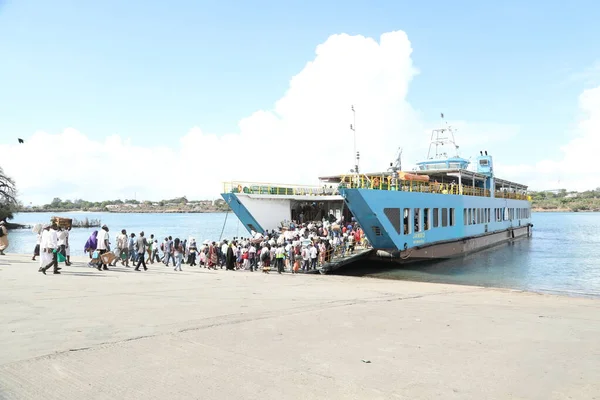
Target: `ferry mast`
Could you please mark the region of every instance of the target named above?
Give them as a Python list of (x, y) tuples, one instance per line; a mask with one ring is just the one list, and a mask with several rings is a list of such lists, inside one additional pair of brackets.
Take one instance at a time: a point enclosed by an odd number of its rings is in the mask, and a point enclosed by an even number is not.
[[(431, 138), (428, 152), (427, 159), (445, 159), (449, 158), (445, 148), (446, 145), (452, 146), (455, 152), (451, 157), (459, 157), (458, 151), (460, 147), (455, 143), (454, 133), (454, 129), (446, 123), (442, 128), (432, 130)], [(444, 123), (444, 114), (440, 113), (442, 121)], [(432, 155), (432, 150), (435, 150), (435, 156)]]
[(354, 151), (353, 153), (355, 157), (355, 164), (353, 172), (358, 176), (359, 172), (359, 162), (360, 156), (358, 150), (357, 152), (356, 135), (356, 115), (354, 107), (354, 105), (351, 105), (351, 110), (353, 114), (353, 122), (350, 126), (350, 129), (353, 131)]

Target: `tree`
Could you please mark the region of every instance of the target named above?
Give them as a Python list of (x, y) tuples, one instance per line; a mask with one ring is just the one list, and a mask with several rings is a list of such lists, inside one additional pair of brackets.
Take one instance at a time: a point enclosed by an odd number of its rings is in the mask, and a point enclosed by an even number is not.
[(16, 199), (17, 193), (16, 186), (14, 180), (6, 175), (0, 166), (0, 220), (9, 219), (13, 219), (13, 213), (18, 205), (17, 198)]

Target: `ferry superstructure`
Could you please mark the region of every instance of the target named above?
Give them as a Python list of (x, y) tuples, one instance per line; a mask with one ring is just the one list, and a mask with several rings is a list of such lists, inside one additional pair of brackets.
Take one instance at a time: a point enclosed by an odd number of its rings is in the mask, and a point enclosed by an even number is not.
[[(347, 206), (360, 224), (373, 247), (378, 250), (378, 255), (399, 262), (450, 257), (479, 250), (532, 234), (531, 204), (526, 185), (501, 179), (495, 177), (492, 156), (482, 150), (476, 160), (475, 171), (468, 169), (470, 161), (459, 156), (452, 127), (433, 130), (428, 158), (417, 164), (417, 169), (406, 173), (393, 168), (387, 174), (346, 177), (339, 182), (340, 192)], [(444, 149), (451, 146), (456, 153), (449, 156)]]

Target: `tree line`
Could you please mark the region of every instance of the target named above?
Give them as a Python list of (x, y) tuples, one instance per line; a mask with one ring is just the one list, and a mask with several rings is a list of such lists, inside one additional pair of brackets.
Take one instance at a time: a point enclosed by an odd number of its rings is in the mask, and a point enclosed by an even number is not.
[[(161, 208), (171, 206), (186, 208), (190, 208), (196, 206), (204, 205), (207, 201), (190, 201), (184, 196), (171, 199), (162, 200), (154, 202), (147, 200), (139, 201), (135, 199), (118, 200), (90, 201), (80, 199), (72, 200), (68, 199), (54, 198), (50, 203), (30, 208), (19, 207), (19, 211), (107, 211), (109, 206), (118, 206), (133, 205), (145, 207), (157, 207)], [(223, 199), (219, 199), (214, 202), (210, 201), (213, 206), (219, 210), (227, 210), (228, 206)]]
[(581, 192), (569, 191), (565, 189), (561, 189), (557, 191), (551, 191), (529, 192), (532, 199), (532, 206), (534, 209), (553, 210), (586, 211), (600, 211), (600, 186), (594, 190), (589, 190)]

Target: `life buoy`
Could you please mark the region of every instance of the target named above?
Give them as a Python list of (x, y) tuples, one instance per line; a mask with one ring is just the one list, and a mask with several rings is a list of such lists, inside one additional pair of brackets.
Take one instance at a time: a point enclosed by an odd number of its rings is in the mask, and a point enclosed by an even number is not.
[(238, 193), (242, 193), (243, 189), (241, 185), (238, 185), (237, 189), (238, 191)]
[(375, 177), (373, 180), (373, 187), (379, 187), (380, 185), (380, 181), (379, 177)]

